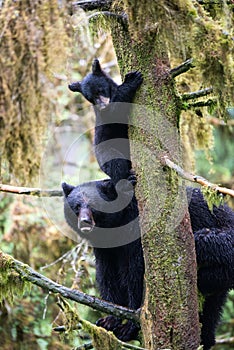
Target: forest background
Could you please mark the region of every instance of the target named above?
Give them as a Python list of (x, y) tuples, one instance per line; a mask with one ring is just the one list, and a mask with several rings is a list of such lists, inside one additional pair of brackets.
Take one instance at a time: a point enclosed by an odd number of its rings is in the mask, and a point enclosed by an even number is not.
[[(25, 2), (15, 2), (5, 1), (1, 3), (0, 25), (1, 29), (0, 89), (1, 97), (0, 133), (1, 157), (1, 183), (19, 186), (58, 189), (62, 180), (75, 184), (104, 177), (99, 169), (92, 151), (94, 115), (89, 103), (79, 95), (74, 96), (67, 88), (69, 82), (81, 79), (90, 71), (92, 62), (95, 57), (99, 58), (105, 71), (117, 82), (121, 80), (111, 36), (107, 26), (90, 25), (92, 15), (87, 15), (82, 9), (71, 2), (43, 1), (36, 3), (32, 0)], [(81, 290), (91, 295), (96, 294), (94, 260), (91, 249), (86, 242), (77, 240), (65, 224), (62, 212), (62, 198), (40, 198), (0, 193), (0, 232), (1, 250), (44, 274), (58, 283)], [(11, 300), (3, 299), (0, 306), (0, 346), (2, 350), (17, 349), (69, 349), (77, 347), (88, 341), (87, 335), (82, 331), (55, 332), (53, 328), (64, 324), (66, 317), (58, 297), (35, 286), (31, 286), (22, 296), (11, 295)], [(234, 163), (233, 158), (234, 110), (231, 105), (228, 111), (229, 122), (220, 120), (213, 107), (199, 107), (183, 112), (180, 125), (185, 157), (184, 168), (205, 177), (213, 183), (217, 183), (229, 188), (234, 188)], [(234, 293), (230, 292), (218, 333), (222, 339), (233, 336), (234, 303)], [(199, 77), (191, 85), (190, 72), (177, 78), (177, 87), (180, 94), (201, 89)], [(72, 304), (81, 318), (95, 323), (100, 313), (82, 305)], [(220, 17), (224, 9), (219, 3), (217, 7), (207, 8), (209, 15)], [(217, 349), (230, 349), (232, 345), (217, 345)], [(182, 63), (176, 60), (171, 62), (172, 67)]]

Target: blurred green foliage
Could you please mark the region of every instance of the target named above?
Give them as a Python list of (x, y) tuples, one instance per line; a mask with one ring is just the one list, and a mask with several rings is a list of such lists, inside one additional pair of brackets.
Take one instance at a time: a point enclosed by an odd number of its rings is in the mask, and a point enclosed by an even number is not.
[[(234, 136), (234, 126), (220, 126), (213, 129), (214, 136), (214, 146), (209, 152), (209, 161), (207, 158), (204, 151), (198, 149), (195, 153), (196, 165), (196, 173), (206, 178), (211, 182), (229, 188), (234, 188), (234, 142), (233, 144)], [(234, 208), (234, 199), (229, 197), (224, 199), (228, 200), (228, 204)]]
[[(0, 237), (1, 247), (3, 251), (28, 264), (38, 271), (44, 266), (42, 273), (53, 280), (69, 287), (77, 288), (92, 295), (97, 293), (95, 289), (95, 270), (91, 250), (86, 244), (81, 243), (76, 246), (74, 242), (62, 235), (55, 226), (51, 224), (46, 215), (41, 209), (39, 199), (26, 197), (9, 201), (5, 199), (5, 207), (6, 211), (2, 217), (2, 228)], [(30, 349), (34, 350), (55, 349), (69, 349), (73, 346), (81, 345), (77, 332), (73, 331), (74, 337), (66, 333), (62, 339), (58, 333), (52, 331), (52, 328), (58, 325), (63, 325), (63, 316), (57, 304), (58, 298), (55, 294), (50, 294), (33, 285), (21, 298), (14, 298), (14, 303), (10, 303), (5, 299), (0, 306), (0, 348), (4, 350), (15, 349)], [(75, 307), (80, 317), (95, 323), (100, 314), (76, 303)], [(4, 225), (8, 221), (11, 225)], [(0, 210), (4, 209), (2, 205)]]
[[(234, 336), (234, 290), (233, 290), (229, 292), (229, 294), (228, 299), (225, 305), (222, 316), (222, 321), (219, 326), (217, 330), (217, 339), (221, 339), (230, 338)], [(222, 344), (221, 346), (217, 345), (216, 344), (215, 349), (229, 350), (233, 348), (233, 344), (228, 345)]]

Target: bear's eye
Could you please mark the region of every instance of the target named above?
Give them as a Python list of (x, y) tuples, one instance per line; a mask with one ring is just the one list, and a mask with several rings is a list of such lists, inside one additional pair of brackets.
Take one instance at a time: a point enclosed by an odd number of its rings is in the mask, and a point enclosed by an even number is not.
[(78, 211), (80, 209), (81, 205), (80, 204), (76, 204), (76, 207), (75, 207)]
[(97, 92), (95, 97), (98, 98), (101, 94), (101, 96), (104, 95), (104, 90), (103, 89), (99, 89)]

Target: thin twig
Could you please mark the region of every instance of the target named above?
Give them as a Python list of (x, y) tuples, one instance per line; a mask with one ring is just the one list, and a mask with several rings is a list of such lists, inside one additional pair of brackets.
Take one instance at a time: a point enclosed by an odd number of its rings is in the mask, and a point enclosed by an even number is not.
[(178, 66), (170, 70), (170, 74), (172, 78), (174, 78), (186, 72), (190, 69), (194, 67), (193, 60), (194, 59), (189, 59), (185, 61), (185, 62)]
[(192, 92), (185, 94), (181, 95), (181, 99), (184, 101), (186, 101), (190, 99), (196, 99), (204, 96), (208, 96), (207, 95), (212, 93), (213, 92), (213, 88), (212, 87), (208, 87), (210, 88), (207, 88), (193, 92)]
[(35, 188), (19, 187), (10, 185), (2, 184), (0, 184), (0, 192), (4, 192), (16, 194), (21, 195), (28, 195), (40, 197), (59, 197), (63, 196), (63, 191), (61, 190), (51, 190), (47, 189), (43, 190), (44, 189)]
[(223, 120), (215, 117), (206, 117), (207, 122), (215, 126), (234, 126), (234, 120), (229, 119), (226, 121)]
[(81, 304), (86, 305), (96, 310), (131, 320), (137, 323), (139, 322), (139, 316), (140, 310), (134, 310), (107, 302), (98, 298), (84, 293), (77, 290), (68, 288), (57, 283), (46, 277), (34, 270), (29, 266), (0, 251), (0, 260), (8, 260), (12, 262), (10, 266), (13, 270), (17, 271), (22, 278), (46, 290), (54, 293), (58, 293), (67, 299), (72, 300)]
[(217, 345), (224, 344), (230, 344), (228, 345), (234, 344), (234, 337), (229, 337), (231, 338), (218, 338), (216, 339), (216, 343)]
[(187, 172), (178, 165), (173, 162), (166, 156), (165, 155), (162, 159), (162, 163), (172, 169), (176, 171), (179, 176), (189, 181), (198, 183), (202, 186), (206, 187), (210, 187), (211, 189), (220, 193), (227, 194), (233, 197), (234, 197), (234, 190), (219, 186), (210, 182), (206, 179), (200, 176), (191, 174), (192, 173)]
[(215, 99), (209, 99), (205, 101), (200, 101), (196, 102), (182, 105), (182, 109), (184, 110), (188, 110), (189, 109), (202, 107), (213, 106), (217, 104), (217, 100)]
[(74, 348), (71, 349), (73, 350), (89, 350), (94, 348), (91, 340), (90, 342), (86, 343)]
[[(207, 0), (196, 0), (199, 4), (203, 5), (207, 5)], [(227, 0), (226, 3), (228, 5), (234, 6), (233, 5), (233, 0)], [(214, 1), (213, 0), (214, 4), (218, 4), (218, 1)], [(223, 4), (220, 0), (220, 5), (224, 6), (223, 5)]]
[[(61, 331), (61, 333), (66, 331), (67, 329), (67, 327), (65, 326), (57, 326), (53, 328), (53, 331), (60, 333)], [(80, 324), (76, 324), (78, 325), (74, 325), (71, 329), (72, 330), (76, 330), (81, 329), (81, 328)]]
[(70, 250), (69, 251), (65, 253), (57, 259), (49, 264), (45, 265), (41, 267), (40, 268), (41, 271), (47, 268), (49, 268), (54, 265), (62, 261), (68, 261), (70, 258), (70, 261), (72, 256), (75, 252), (77, 256), (78, 255), (81, 249), (84, 244), (85, 240), (82, 240), (81, 243), (80, 243)]
[(126, 349), (141, 350), (147, 350), (147, 349), (140, 347), (137, 346), (132, 344), (126, 343), (122, 341), (118, 340), (118, 342), (122, 347), (122, 348)]
[(83, 9), (84, 11), (99, 10), (109, 10), (111, 6), (113, 1), (111, 0), (94, 0), (90, 1), (90, 0), (88, 1), (77, 1), (72, 3), (72, 6), (77, 6), (77, 5)]

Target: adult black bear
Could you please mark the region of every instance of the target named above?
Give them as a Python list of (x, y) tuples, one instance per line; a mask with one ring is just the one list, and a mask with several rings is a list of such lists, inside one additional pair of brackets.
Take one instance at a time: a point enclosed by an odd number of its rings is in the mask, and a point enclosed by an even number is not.
[[(134, 309), (138, 309), (141, 305), (142, 301), (144, 268), (144, 262), (141, 244), (140, 231), (138, 219), (138, 208), (136, 199), (134, 193), (126, 192), (121, 192), (117, 194), (116, 189), (112, 181), (108, 179), (107, 180), (93, 181), (85, 183), (76, 187), (63, 183), (62, 185), (65, 196), (64, 203), (64, 212), (67, 223), (82, 237), (90, 241), (94, 248), (93, 248), (96, 261), (96, 278), (101, 297), (105, 300)], [(130, 321), (122, 325), (122, 320), (113, 316), (108, 316), (98, 320), (97, 325), (101, 326), (109, 330), (113, 331), (118, 338), (125, 341), (135, 339), (140, 328)]]
[[(77, 233), (94, 244), (94, 253), (96, 258), (97, 280), (101, 296), (105, 300), (135, 309), (141, 306), (143, 291), (143, 285), (144, 263), (141, 244), (139, 224), (137, 219), (138, 213), (137, 203), (134, 194), (129, 202), (123, 209), (119, 210), (114, 206), (112, 211), (108, 209), (111, 205), (111, 201), (115, 202), (117, 194), (113, 183), (108, 180), (85, 183), (76, 187), (65, 184), (62, 185), (65, 196), (64, 203), (65, 216), (68, 223)], [(188, 188), (189, 210), (195, 241), (198, 270), (198, 288), (205, 298), (200, 318), (202, 325), (201, 340), (205, 350), (209, 349), (215, 342), (215, 331), (228, 291), (234, 287), (234, 212), (226, 205), (213, 208), (213, 213), (209, 209), (200, 190)], [(117, 337), (125, 341), (131, 340), (137, 336), (138, 328), (130, 321), (123, 325), (120, 319), (112, 316), (108, 316), (100, 320), (97, 324), (107, 329), (112, 330)], [(111, 247), (112, 228), (120, 226), (116, 236), (122, 237), (128, 237), (127, 244), (124, 240), (116, 243), (114, 248)], [(102, 248), (106, 239), (109, 244)], [(116, 240), (115, 231), (112, 238)], [(107, 206), (103, 207), (106, 200)]]
[(100, 167), (112, 180), (115, 185), (122, 179), (128, 179), (131, 174), (131, 165), (129, 144), (128, 137), (128, 120), (131, 109), (131, 104), (133, 101), (136, 92), (143, 80), (141, 73), (137, 71), (128, 73), (125, 77), (124, 82), (118, 86), (101, 68), (98, 59), (95, 59), (92, 66), (92, 73), (88, 74), (81, 82), (76, 82), (69, 85), (70, 90), (76, 92), (80, 92), (87, 100), (93, 104), (96, 116), (95, 133), (95, 139), (94, 141), (96, 157)]

